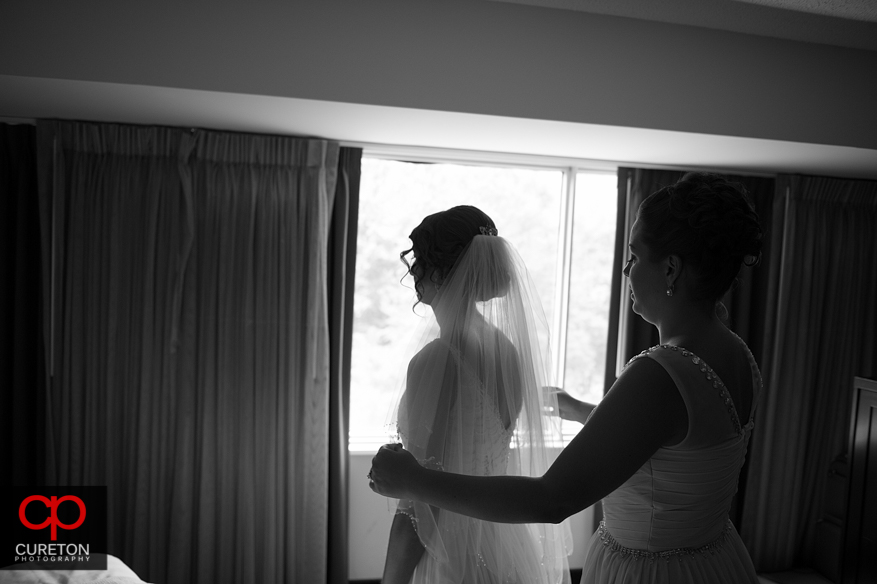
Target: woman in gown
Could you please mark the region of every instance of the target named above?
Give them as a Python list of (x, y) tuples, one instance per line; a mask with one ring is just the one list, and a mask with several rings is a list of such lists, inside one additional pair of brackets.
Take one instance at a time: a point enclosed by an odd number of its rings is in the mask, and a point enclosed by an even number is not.
[[(374, 458), (370, 486), (378, 493), (409, 498), (454, 512), (497, 522), (557, 522), (603, 498), (604, 521), (591, 539), (581, 582), (590, 583), (740, 584), (758, 582), (751, 560), (728, 515), (745, 455), (761, 384), (760, 374), (749, 349), (719, 318), (720, 299), (733, 283), (743, 263), (753, 264), (760, 255), (762, 233), (752, 204), (741, 188), (716, 176), (698, 172), (652, 194), (641, 204), (630, 237), (630, 257), (623, 272), (628, 279), (634, 311), (660, 331), (660, 344), (632, 358), (576, 438), (563, 451), (545, 474), (538, 477), (470, 477), (418, 467), (398, 443), (382, 447)], [(560, 405), (576, 410), (576, 402), (565, 396)]]
[[(428, 216), (411, 234), (412, 248), (400, 254), (414, 280), (418, 301), (432, 307), (432, 316), (426, 321), (415, 356), (408, 365), (405, 391), (399, 402), (395, 420), (400, 441), (419, 466), (449, 473), (482, 476), (541, 476), (550, 466), (547, 442), (561, 438), (557, 421), (544, 415), (557, 405), (555, 398), (540, 389), (548, 384), (546, 369), (547, 326), (523, 264), (508, 242), (498, 236), (492, 219), (475, 207), (462, 206)], [(415, 499), (402, 496), (392, 524), (382, 584), (485, 584), (496, 583), (557, 584), (569, 582), (567, 558), (570, 538), (562, 525), (497, 524), (434, 508)]]

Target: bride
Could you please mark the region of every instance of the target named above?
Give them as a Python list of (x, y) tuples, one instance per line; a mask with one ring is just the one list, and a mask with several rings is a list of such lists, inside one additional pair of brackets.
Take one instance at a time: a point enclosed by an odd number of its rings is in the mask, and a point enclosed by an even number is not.
[[(431, 306), (433, 314), (408, 366), (406, 387), (397, 407), (396, 424), (400, 440), (424, 467), (453, 473), (483, 476), (510, 475), (541, 476), (550, 465), (547, 441), (559, 437), (559, 428), (543, 414), (556, 406), (556, 398), (540, 390), (546, 386), (547, 331), (541, 309), (522, 262), (508, 242), (498, 236), (492, 219), (475, 207), (459, 206), (426, 217), (411, 233), (412, 248), (399, 254), (414, 279), (418, 302)], [(391, 529), (382, 584), (423, 583), (568, 583), (568, 529), (565, 525), (501, 524), (474, 519), (411, 500), (400, 499)]]

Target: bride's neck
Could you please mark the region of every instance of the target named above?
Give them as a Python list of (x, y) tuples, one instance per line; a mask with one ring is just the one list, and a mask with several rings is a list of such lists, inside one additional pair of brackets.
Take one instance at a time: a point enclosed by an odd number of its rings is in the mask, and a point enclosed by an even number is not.
[(442, 307), (441, 302), (432, 307), (438, 325), (442, 335), (447, 334), (455, 327), (459, 327), (465, 319), (477, 322), (484, 320), (473, 304), (468, 306), (465, 312), (467, 314), (461, 314), (461, 310), (450, 310)]

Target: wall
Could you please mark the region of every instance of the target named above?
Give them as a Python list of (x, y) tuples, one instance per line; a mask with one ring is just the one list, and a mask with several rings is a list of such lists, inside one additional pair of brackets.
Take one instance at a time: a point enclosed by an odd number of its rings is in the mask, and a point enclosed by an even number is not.
[(159, 86), (526, 118), (625, 126), (877, 149), (875, 52), (592, 14), (477, 0), (316, 0), (241, 2), (230, 0), (175, 2), (168, 0), (135, 3), (94, 0), (84, 3), (37, 0), (5, 0), (0, 11), (0, 74)]

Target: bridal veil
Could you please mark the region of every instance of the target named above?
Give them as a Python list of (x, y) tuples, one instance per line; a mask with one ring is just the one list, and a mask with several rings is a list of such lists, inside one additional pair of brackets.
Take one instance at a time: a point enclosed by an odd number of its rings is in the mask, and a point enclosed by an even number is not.
[[(425, 466), (447, 472), (475, 475), (501, 475), (542, 476), (563, 444), (553, 396), (543, 388), (550, 386), (548, 328), (536, 292), (520, 257), (506, 240), (495, 235), (495, 231), (482, 229), (483, 235), (475, 235), (442, 282), (431, 302), (432, 314), (426, 318), (416, 342), (416, 353), (409, 363), (405, 387), (394, 416), (399, 440)], [(567, 557), (572, 543), (568, 525), (539, 524), (521, 525), (498, 524), (465, 517), (410, 500), (401, 500), (397, 511), (409, 515), (428, 556), (423, 558), (415, 573), (414, 582), (494, 582), (569, 583)], [(434, 285), (426, 278), (423, 285)]]

